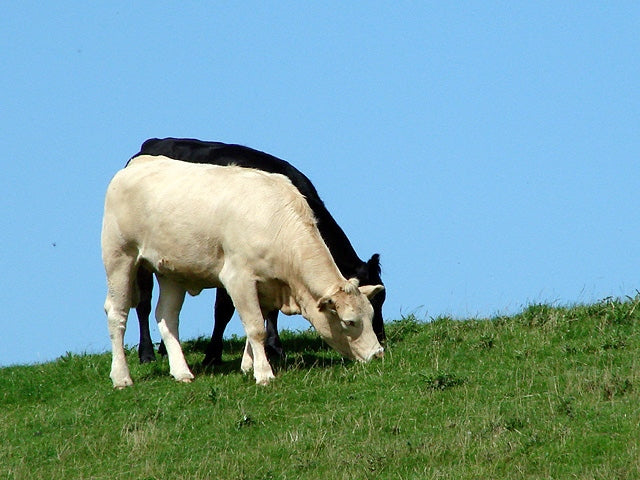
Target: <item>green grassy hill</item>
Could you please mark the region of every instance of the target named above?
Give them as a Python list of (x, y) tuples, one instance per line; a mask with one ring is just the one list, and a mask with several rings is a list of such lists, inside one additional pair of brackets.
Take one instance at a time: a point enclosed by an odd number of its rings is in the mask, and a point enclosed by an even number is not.
[[(240, 373), (241, 338), (226, 343), (225, 365), (209, 372), (195, 367), (196, 382), (182, 385), (169, 378), (167, 360), (140, 366), (132, 349), (129, 358), (135, 386), (120, 392), (112, 389), (109, 377), (110, 355), (67, 355), (50, 364), (0, 368), (0, 479), (345, 479), (380, 478), (399, 479), (640, 478), (640, 298), (621, 301), (610, 299), (594, 305), (561, 308), (535, 304), (516, 316), (458, 321), (442, 318), (423, 324), (411, 316), (388, 324), (389, 344), (385, 359), (365, 365), (345, 363), (311, 332), (282, 335), (289, 358), (277, 367), (277, 378), (269, 387), (260, 387)], [(192, 341), (184, 345), (188, 361), (195, 366), (202, 359), (203, 341)]]

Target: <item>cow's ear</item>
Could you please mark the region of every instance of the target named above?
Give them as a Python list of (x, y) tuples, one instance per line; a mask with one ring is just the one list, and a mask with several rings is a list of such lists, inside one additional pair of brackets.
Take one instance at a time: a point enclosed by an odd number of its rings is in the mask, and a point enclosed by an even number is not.
[(366, 298), (372, 299), (375, 295), (384, 290), (385, 287), (382, 285), (376, 285), (374, 286), (368, 285), (366, 286), (362, 286), (358, 287), (361, 293), (368, 297)]
[(328, 295), (326, 295), (321, 298), (318, 303), (318, 308), (321, 312), (322, 311), (328, 310), (336, 314), (335, 303), (332, 297)]
[(367, 266), (369, 270), (369, 274), (370, 278), (380, 277), (381, 272), (380, 259), (380, 255), (376, 253), (367, 261)]

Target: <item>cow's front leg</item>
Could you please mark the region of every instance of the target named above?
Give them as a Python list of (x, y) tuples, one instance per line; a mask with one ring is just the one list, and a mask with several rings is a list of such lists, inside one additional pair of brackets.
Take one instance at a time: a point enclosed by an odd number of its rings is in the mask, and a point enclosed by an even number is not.
[(273, 310), (275, 311), (269, 312), (265, 315), (266, 323), (267, 340), (266, 341), (266, 349), (270, 355), (276, 356), (284, 359), (285, 355), (278, 332), (278, 310)]
[[(266, 355), (264, 345), (266, 334), (263, 315), (259, 303), (257, 292), (257, 287), (254, 281), (240, 281), (236, 275), (225, 282), (225, 288), (231, 297), (243, 324), (247, 337), (247, 341), (241, 367), (247, 373), (253, 366), (254, 376), (257, 384), (266, 385), (275, 377)], [(221, 278), (224, 282), (223, 273), (221, 273)]]
[(259, 322), (243, 323), (247, 336), (247, 343), (243, 357), (242, 365), (243, 371), (247, 371), (251, 369), (251, 364), (253, 364), (254, 377), (257, 384), (266, 385), (275, 377), (268, 361), (264, 347), (266, 332), (264, 326), (261, 311), (259, 317)]
[(243, 353), (241, 364), (241, 369), (245, 374), (250, 372), (253, 368), (253, 354), (249, 340), (247, 339)]
[(138, 352), (140, 364), (155, 361), (155, 354), (149, 328), (149, 318), (151, 311), (153, 284), (153, 273), (141, 266), (140, 265), (136, 279), (140, 294), (140, 298), (136, 309), (139, 323), (140, 337)]
[(156, 319), (158, 323), (158, 327), (166, 348), (169, 361), (171, 375), (177, 380), (183, 382), (190, 382), (194, 377), (187, 364), (180, 346), (178, 326), (179, 324), (179, 313), (183, 303), (186, 292), (182, 287), (162, 276), (158, 276), (158, 280), (160, 287), (160, 291), (158, 303), (156, 310)]
[(211, 338), (206, 350), (205, 358), (203, 361), (203, 366), (222, 364), (223, 338), (225, 329), (232, 317), (235, 310), (232, 300), (224, 288), (218, 288), (216, 294), (216, 298), (214, 310), (214, 327)]

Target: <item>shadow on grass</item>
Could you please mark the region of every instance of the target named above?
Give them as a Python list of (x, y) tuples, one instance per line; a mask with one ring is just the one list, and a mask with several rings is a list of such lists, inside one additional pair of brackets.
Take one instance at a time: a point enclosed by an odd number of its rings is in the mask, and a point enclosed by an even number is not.
[[(284, 357), (270, 356), (269, 361), (275, 373), (290, 370), (308, 370), (314, 368), (329, 368), (334, 365), (345, 362), (338, 353), (334, 351), (313, 331), (294, 332), (283, 330), (280, 334), (283, 349), (285, 353)], [(182, 348), (186, 357), (191, 357), (189, 365), (193, 373), (197, 376), (202, 374), (225, 375), (235, 375), (241, 373), (241, 362), (245, 344), (245, 337), (239, 337), (235, 335), (223, 342), (223, 361), (221, 365), (205, 366), (202, 363), (210, 338), (203, 337), (182, 342)], [(165, 369), (161, 367), (163, 361), (157, 361), (157, 366), (146, 373), (145, 377), (148, 378), (166, 375)], [(193, 356), (200, 357), (194, 363)], [(158, 359), (162, 358), (157, 354)]]

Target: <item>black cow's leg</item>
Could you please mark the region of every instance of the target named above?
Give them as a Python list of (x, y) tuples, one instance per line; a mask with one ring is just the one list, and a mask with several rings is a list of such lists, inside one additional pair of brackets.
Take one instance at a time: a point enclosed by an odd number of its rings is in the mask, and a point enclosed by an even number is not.
[(136, 309), (139, 323), (140, 333), (140, 339), (138, 352), (140, 363), (147, 363), (155, 360), (154, 349), (150, 334), (149, 323), (149, 318), (151, 310), (151, 305), (153, 285), (153, 274), (140, 265), (137, 275), (137, 283), (140, 294), (140, 299)]
[(211, 339), (206, 351), (205, 357), (203, 361), (204, 366), (218, 365), (222, 363), (223, 337), (224, 332), (233, 315), (235, 310), (232, 299), (224, 288), (217, 289), (214, 311), (214, 327)]
[(284, 351), (279, 337), (277, 324), (278, 318), (278, 310), (274, 310), (267, 315), (266, 320), (266, 330), (267, 334), (266, 345), (267, 354), (270, 356), (284, 357)]

